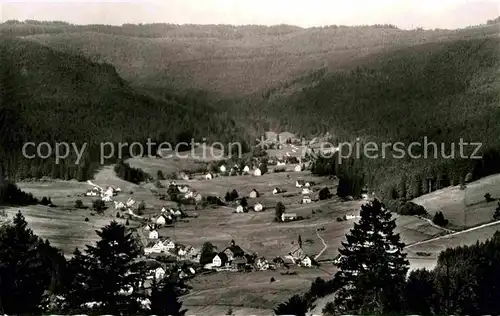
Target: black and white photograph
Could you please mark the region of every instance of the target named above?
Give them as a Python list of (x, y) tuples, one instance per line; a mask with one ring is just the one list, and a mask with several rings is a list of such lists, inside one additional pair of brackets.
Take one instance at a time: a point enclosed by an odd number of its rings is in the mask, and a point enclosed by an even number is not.
[(427, 315), (500, 315), (500, 0), (14, 0), (0, 0), (0, 315), (91, 315), (254, 316)]

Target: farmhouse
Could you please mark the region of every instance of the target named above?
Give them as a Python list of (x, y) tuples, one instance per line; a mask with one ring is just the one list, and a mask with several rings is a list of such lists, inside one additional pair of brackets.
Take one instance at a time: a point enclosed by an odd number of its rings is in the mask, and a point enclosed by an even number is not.
[(86, 196), (100, 196), (101, 192), (100, 188), (94, 187), (86, 192)]
[(261, 168), (256, 168), (254, 171), (254, 176), (261, 176), (262, 174), (261, 170), (259, 169)]
[(296, 180), (296, 187), (298, 188), (302, 188), (305, 184), (305, 180)]
[(116, 202), (115, 200), (114, 205), (115, 203), (115, 209), (118, 210), (122, 210), (126, 208), (125, 204), (122, 202)]
[(236, 207), (236, 213), (243, 213), (244, 211), (244, 210), (243, 206), (239, 205)]
[(311, 193), (311, 191), (308, 187), (304, 187), (303, 189), (302, 187), (302, 193), (303, 195), (307, 195)]
[(260, 203), (258, 203), (254, 205), (254, 211), (257, 212), (261, 212), (263, 209), (263, 205)]
[(297, 218), (297, 214), (293, 213), (282, 213), (281, 218), (282, 222), (291, 221), (295, 220)]
[(260, 196), (260, 195), (256, 189), (254, 189), (250, 192), (249, 197), (250, 198), (256, 198)]
[(127, 208), (128, 207), (131, 207), (137, 202), (131, 198), (129, 198), (126, 203)]
[(300, 164), (296, 166), (295, 165), (294, 170), (296, 172), (301, 172), (302, 170), (302, 166)]
[(109, 195), (105, 195), (102, 197), (102, 201), (107, 202), (111, 202), (112, 200), (111, 196)]
[(307, 256), (301, 260), (301, 265), (305, 267), (310, 267), (312, 266), (312, 262), (310, 257), (308, 256)]
[(312, 203), (312, 201), (310, 197), (308, 196), (303, 196), (302, 202), (303, 204), (307, 204)]
[(247, 164), (243, 169), (243, 173), (246, 174), (248, 174), (250, 172), (250, 168)]
[(155, 222), (158, 225), (164, 225), (168, 223), (171, 223), (172, 219), (173, 218), (169, 215), (165, 215), (161, 214), (163, 215), (158, 216)]
[(255, 268), (258, 270), (267, 270), (269, 268), (269, 264), (267, 260), (263, 257), (259, 257), (261, 258), (257, 258), (255, 262)]
[(225, 173), (227, 170), (225, 166), (226, 165), (221, 165), (219, 168), (219, 169), (221, 173)]
[(226, 264), (227, 262), (227, 258), (225, 254), (223, 253), (219, 253), (214, 256), (212, 260), (212, 266), (215, 267), (220, 267)]
[(213, 175), (211, 173), (207, 173), (205, 176), (206, 181), (207, 180), (209, 180), (213, 179)]
[(278, 160), (277, 162), (277, 166), (286, 166), (286, 161)]
[(235, 257), (240, 257), (244, 256), (245, 253), (244, 252), (239, 246), (235, 245), (234, 239), (232, 242), (231, 240), (231, 245), (225, 249), (223, 251), (227, 258), (227, 261), (231, 262)]
[(200, 202), (202, 199), (202, 195), (200, 193), (196, 193), (193, 195), (193, 199), (197, 202)]
[(282, 193), (282, 190), (281, 189), (276, 187), (277, 188), (274, 188), (272, 192), (273, 194), (277, 194)]
[(184, 193), (188, 193), (190, 190), (189, 186), (185, 185), (178, 185), (177, 188), (179, 192)]
[(159, 237), (158, 231), (154, 230), (153, 230), (149, 232), (148, 238), (151, 239), (158, 239)]

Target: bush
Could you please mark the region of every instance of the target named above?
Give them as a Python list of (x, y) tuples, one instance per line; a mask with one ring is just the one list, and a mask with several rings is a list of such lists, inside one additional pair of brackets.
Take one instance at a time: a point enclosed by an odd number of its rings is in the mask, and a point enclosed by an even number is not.
[(332, 195), (327, 187), (326, 187), (322, 189), (321, 189), (318, 195), (320, 200), (324, 200), (328, 199), (332, 197)]
[(89, 221), (89, 218), (87, 216), (84, 221), (87, 222)]
[(340, 217), (337, 217), (336, 220), (337, 222), (341, 222), (345, 220), (344, 219)]
[(401, 205), (397, 211), (400, 215), (406, 215), (411, 216), (416, 215), (423, 216), (427, 214), (427, 212), (424, 207), (415, 203), (411, 202), (405, 202), (405, 203)]
[(106, 209), (105, 202), (101, 200), (94, 200), (93, 203), (93, 208), (96, 212), (101, 213)]
[(116, 215), (117, 218), (121, 218), (120, 212), (117, 212)]
[(146, 205), (144, 201), (141, 201), (139, 205), (138, 204), (138, 208), (137, 211), (138, 215), (143, 215), (145, 210), (146, 210)]
[(165, 178), (161, 170), (158, 170), (157, 173), (157, 179), (160, 180), (165, 180)]
[(486, 201), (487, 202), (491, 202), (495, 200), (496, 199), (492, 198), (490, 193), (486, 193), (484, 196), (484, 197)]
[(80, 200), (76, 200), (75, 203), (75, 208), (80, 209), (84, 207), (83, 202)]
[(448, 220), (444, 218), (444, 216), (442, 212), (438, 212), (434, 215), (433, 222), (433, 223), (439, 226), (443, 226), (443, 227), (447, 225), (448, 224)]
[(130, 219), (127, 219), (125, 225), (128, 226), (130, 225), (129, 220)]

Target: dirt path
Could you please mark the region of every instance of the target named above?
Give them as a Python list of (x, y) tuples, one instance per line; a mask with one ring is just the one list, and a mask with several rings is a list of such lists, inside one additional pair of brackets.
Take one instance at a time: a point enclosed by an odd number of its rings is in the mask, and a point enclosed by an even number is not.
[(406, 246), (404, 249), (407, 249), (414, 246), (423, 244), (450, 237), (455, 236), (473, 231), (487, 227), (491, 226), (498, 225), (500, 224), (500, 221), (497, 221), (493, 222), (481, 225), (465, 230), (457, 232), (456, 232), (442, 236), (426, 240), (414, 243)]
[(435, 228), (443, 230), (451, 234), (456, 233), (456, 231), (445, 228), (435, 224), (434, 223), (433, 221), (427, 218), (419, 216), (415, 216), (419, 219), (426, 221), (432, 226)]
[(317, 237), (320, 239), (324, 246), (324, 247), (314, 258), (314, 260), (316, 260), (325, 252), (328, 247), (328, 246), (325, 242), (324, 240), (320, 235), (318, 230), (316, 230)]

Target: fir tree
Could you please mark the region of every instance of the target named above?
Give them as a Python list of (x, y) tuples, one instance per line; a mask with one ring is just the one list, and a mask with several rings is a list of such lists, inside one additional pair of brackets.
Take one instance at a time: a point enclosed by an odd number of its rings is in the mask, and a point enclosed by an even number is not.
[(500, 202), (498, 202), (493, 216), (495, 220), (496, 220), (500, 219)]
[[(81, 266), (83, 270), (76, 270), (78, 284), (73, 284), (75, 294), (82, 295), (86, 301), (99, 302), (101, 305), (94, 312), (119, 315), (139, 313), (140, 309), (138, 300), (143, 297), (136, 290), (139, 281), (143, 280), (143, 272), (135, 260), (141, 252), (131, 234), (127, 232), (124, 226), (113, 221), (101, 230), (96, 233), (101, 238), (94, 247), (88, 245), (84, 255), (77, 255), (74, 263), (75, 267)], [(134, 290), (130, 295), (122, 295), (120, 291), (127, 291), (131, 286)]]
[(335, 277), (340, 285), (340, 289), (337, 293), (335, 300), (335, 305), (341, 313), (382, 313), (390, 311), (397, 312), (402, 308), (400, 299), (408, 268), (407, 256), (402, 252), (404, 245), (400, 240), (400, 235), (393, 232), (396, 226), (395, 219), (391, 218), (391, 214), (388, 210), (384, 209), (379, 201), (375, 200), (371, 204), (363, 205), (360, 213), (361, 217), (359, 223), (355, 223), (354, 227), (346, 237), (347, 241), (342, 243), (343, 248), (339, 250), (342, 258), (338, 264), (339, 269)]
[(275, 315), (288, 315), (305, 316), (308, 311), (312, 306), (302, 297), (298, 295), (294, 295), (286, 302), (281, 304), (276, 308), (274, 310)]
[(42, 300), (42, 296), (46, 290), (55, 289), (57, 283), (55, 279), (57, 277), (56, 266), (52, 264), (61, 259), (56, 257), (58, 254), (57, 250), (51, 247), (48, 243), (41, 240), (27, 227), (27, 223), (23, 215), (19, 211), (13, 221), (13, 225), (2, 227), (0, 233), (0, 311), (7, 314), (38, 314), (41, 312), (40, 307)]
[(178, 284), (171, 278), (167, 278), (158, 283), (154, 281), (151, 295), (150, 299), (151, 303), (151, 308), (150, 313), (154, 315), (162, 315), (185, 316), (186, 310), (182, 308), (182, 302), (179, 301), (178, 296)]

